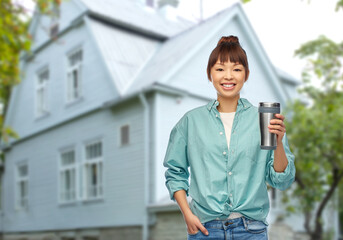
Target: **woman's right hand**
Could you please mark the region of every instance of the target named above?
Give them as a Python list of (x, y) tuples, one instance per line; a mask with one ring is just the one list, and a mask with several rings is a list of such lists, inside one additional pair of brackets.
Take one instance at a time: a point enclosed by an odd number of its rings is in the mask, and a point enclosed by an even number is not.
[(194, 213), (190, 213), (185, 216), (184, 217), (187, 227), (187, 232), (192, 235), (196, 234), (199, 230), (203, 233), (203, 234), (208, 235), (208, 233), (207, 229), (203, 226), (198, 217), (193, 214)]

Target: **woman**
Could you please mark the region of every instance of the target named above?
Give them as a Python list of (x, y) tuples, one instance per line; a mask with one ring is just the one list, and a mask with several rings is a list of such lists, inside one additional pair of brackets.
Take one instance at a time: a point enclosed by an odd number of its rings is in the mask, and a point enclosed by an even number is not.
[[(207, 69), (207, 75), (217, 92), (217, 99), (211, 101), (206, 105), (188, 111), (178, 122), (171, 131), (169, 142), (164, 161), (164, 165), (167, 169), (165, 174), (166, 178), (166, 184), (172, 200), (176, 200), (184, 217), (188, 233), (188, 239), (268, 239), (266, 218), (269, 211), (269, 201), (266, 183), (277, 189), (284, 190), (292, 184), (295, 175), (294, 156), (291, 152), (285, 134), (284, 115), (276, 114), (277, 119), (271, 120), (268, 131), (277, 135), (277, 150), (261, 150), (258, 111), (248, 100), (240, 97), (240, 91), (248, 79), (249, 71), (247, 56), (237, 37), (231, 36), (221, 38), (209, 58)], [(192, 200), (189, 206), (186, 198), (189, 194)], [(188, 181), (190, 175), (190, 186)]]

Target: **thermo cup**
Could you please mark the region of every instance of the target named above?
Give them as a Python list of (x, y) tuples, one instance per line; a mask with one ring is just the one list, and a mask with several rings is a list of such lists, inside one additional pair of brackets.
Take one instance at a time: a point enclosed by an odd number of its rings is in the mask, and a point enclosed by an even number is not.
[(277, 137), (275, 133), (270, 133), (269, 131), (268, 124), (269, 126), (271, 120), (276, 118), (274, 114), (280, 113), (280, 103), (263, 102), (259, 102), (259, 119), (260, 127), (261, 139), (261, 143), (260, 147), (261, 149), (270, 150), (275, 150), (277, 146)]

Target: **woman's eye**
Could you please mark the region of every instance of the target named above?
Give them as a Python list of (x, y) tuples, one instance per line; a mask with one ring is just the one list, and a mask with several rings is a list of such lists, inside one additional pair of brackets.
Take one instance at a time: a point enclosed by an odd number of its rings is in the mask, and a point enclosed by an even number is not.
[(239, 72), (243, 70), (239, 69), (234, 69), (234, 71), (239, 71)]
[(220, 68), (218, 69), (216, 70), (218, 71), (222, 71), (224, 70)]

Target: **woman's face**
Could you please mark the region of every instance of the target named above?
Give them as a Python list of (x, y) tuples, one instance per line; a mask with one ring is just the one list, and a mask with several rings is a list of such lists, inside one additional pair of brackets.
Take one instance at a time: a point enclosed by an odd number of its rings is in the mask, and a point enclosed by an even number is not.
[(242, 64), (229, 62), (222, 63), (217, 61), (215, 65), (211, 69), (211, 74), (212, 82), (217, 92), (218, 97), (225, 98), (230, 98), (230, 99), (239, 97), (240, 92), (245, 82), (248, 77), (244, 67)]

